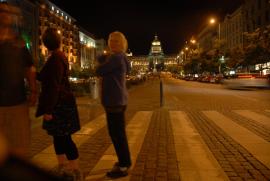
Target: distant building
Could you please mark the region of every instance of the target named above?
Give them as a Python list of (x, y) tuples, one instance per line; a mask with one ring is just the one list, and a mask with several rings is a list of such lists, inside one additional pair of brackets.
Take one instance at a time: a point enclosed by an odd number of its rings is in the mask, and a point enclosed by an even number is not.
[(100, 39), (96, 40), (96, 56), (98, 56), (104, 53), (105, 50), (106, 52), (107, 46), (106, 41), (103, 39)]
[(139, 72), (154, 71), (160, 71), (165, 70), (166, 66), (174, 65), (178, 64), (177, 63), (176, 55), (165, 55), (162, 48), (161, 43), (159, 40), (157, 35), (155, 35), (153, 42), (152, 40), (150, 51), (148, 55), (144, 55), (134, 56), (131, 52), (131, 56), (128, 56), (129, 61), (130, 60), (132, 67), (132, 69), (135, 69), (139, 71)]
[(264, 27), (265, 26), (270, 25), (270, 1), (268, 0), (245, 0), (244, 5), (243, 3), (244, 17), (245, 31), (249, 32), (253, 32), (258, 28)]
[(67, 57), (70, 64), (70, 65), (81, 62), (80, 61), (80, 51), (79, 32), (78, 28), (76, 25), (76, 20), (68, 14), (62, 10), (54, 4), (47, 0), (40, 0), (39, 11), (39, 43), (41, 59), (48, 56), (48, 52), (42, 42), (42, 35), (48, 27), (56, 28), (57, 29), (59, 34), (61, 34), (62, 40), (62, 44), (61, 49), (65, 54)]
[(164, 54), (162, 49), (161, 42), (159, 40), (157, 35), (155, 35), (155, 37), (153, 41), (152, 42), (150, 51), (148, 56), (149, 66), (149, 70), (152, 71), (160, 71), (164, 69)]
[(200, 33), (199, 31), (198, 38), (198, 43), (201, 50), (206, 52), (212, 49), (213, 49), (214, 45), (214, 41), (217, 37), (217, 29), (213, 26), (206, 26)]
[(92, 35), (88, 32), (80, 27), (79, 33), (80, 45), (80, 52), (81, 50), (80, 57), (80, 64), (81, 68), (92, 68), (95, 66), (96, 52), (96, 42), (93, 35)]
[(240, 47), (243, 48), (243, 35), (245, 26), (244, 25), (244, 13), (242, 5), (240, 8), (239, 8), (234, 12), (230, 15), (226, 15), (225, 19), (224, 20), (221, 24), (221, 35), (220, 35), (222, 40), (225, 40), (224, 48), (227, 49), (231, 49), (236, 47)]

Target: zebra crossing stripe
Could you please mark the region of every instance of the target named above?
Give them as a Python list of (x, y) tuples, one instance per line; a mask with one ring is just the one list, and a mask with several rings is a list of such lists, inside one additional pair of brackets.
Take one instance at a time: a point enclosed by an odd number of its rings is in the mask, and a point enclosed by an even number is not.
[[(133, 165), (132, 164), (131, 170), (135, 163), (136, 159), (139, 153), (145, 137), (153, 112), (151, 111), (140, 111), (135, 114), (135, 115), (130, 121), (126, 129), (130, 151), (132, 161)], [(106, 179), (105, 177), (105, 173), (110, 169), (111, 169), (113, 165), (117, 160), (116, 154), (114, 150), (112, 143), (108, 149), (107, 149), (102, 157), (86, 178), (87, 181), (94, 180)], [(130, 179), (130, 175), (126, 177), (116, 180), (121, 180), (121, 181)]]
[(172, 126), (173, 132), (178, 165), (180, 175), (182, 181), (191, 180), (212, 180), (219, 181), (229, 180), (227, 176), (224, 172), (211, 152), (201, 137), (188, 117), (184, 112), (180, 111), (170, 111), (170, 115)]
[[(73, 135), (72, 136), (74, 142), (76, 143), (77, 147), (78, 147), (86, 141), (92, 136), (99, 130), (103, 127), (104, 127), (106, 122), (105, 119), (105, 114), (104, 114), (91, 121), (82, 127), (80, 131), (79, 131)], [(50, 145), (50, 146), (46, 148), (38, 154), (34, 156), (31, 160), (34, 163), (42, 167), (43, 168), (50, 169), (54, 168), (57, 164), (57, 160), (55, 154), (54, 148), (53, 145)]]
[(264, 115), (259, 114), (255, 112), (248, 110), (234, 110), (234, 112), (244, 117), (251, 119), (268, 127), (269, 129), (270, 127), (270, 118)]
[(226, 117), (220, 113), (216, 111), (203, 111), (204, 114), (218, 126), (227, 134), (246, 149), (257, 159), (261, 162), (267, 167), (270, 168), (270, 143), (265, 140), (262, 138), (256, 135), (247, 129), (239, 125), (230, 119)]

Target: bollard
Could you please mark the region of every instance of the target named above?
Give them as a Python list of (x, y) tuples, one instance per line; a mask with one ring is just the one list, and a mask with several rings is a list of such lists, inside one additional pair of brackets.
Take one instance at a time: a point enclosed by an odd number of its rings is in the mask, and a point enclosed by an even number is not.
[(163, 84), (161, 78), (160, 79), (160, 107), (164, 106), (163, 105)]

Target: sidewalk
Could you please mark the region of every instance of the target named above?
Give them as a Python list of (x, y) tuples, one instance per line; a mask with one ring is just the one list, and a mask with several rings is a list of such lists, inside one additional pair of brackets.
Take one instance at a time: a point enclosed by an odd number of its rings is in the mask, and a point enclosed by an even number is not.
[[(133, 164), (129, 172), (129, 176), (116, 180), (131, 180), (135, 181), (144, 180), (158, 180), (162, 181), (169, 180), (204, 181), (241, 180), (270, 180), (270, 143), (266, 140), (270, 139), (270, 110), (263, 110), (259, 113), (256, 113), (251, 110), (243, 110), (227, 111), (213, 110), (203, 111), (183, 108), (179, 109), (176, 107), (180, 104), (175, 97), (173, 106), (165, 104), (164, 108), (159, 108), (159, 92), (154, 90), (158, 90), (158, 82), (140, 86), (144, 91), (143, 95), (135, 89), (130, 91), (132, 95), (131, 105), (127, 109), (127, 133)], [(80, 158), (80, 165), (83, 171), (86, 176), (86, 180), (92, 181), (97, 180), (110, 180), (104, 176), (107, 171), (111, 168), (116, 160), (116, 156), (107, 131), (105, 117), (102, 107), (97, 103), (93, 103), (89, 98), (79, 98), (77, 101), (79, 108), (81, 121), (83, 122), (81, 130), (74, 135), (74, 139), (79, 148)], [(56, 160), (52, 146), (49, 140), (47, 146), (38, 153), (34, 154), (32, 161), (45, 168), (50, 169), (56, 166)], [(137, 96), (141, 96), (139, 100)]]

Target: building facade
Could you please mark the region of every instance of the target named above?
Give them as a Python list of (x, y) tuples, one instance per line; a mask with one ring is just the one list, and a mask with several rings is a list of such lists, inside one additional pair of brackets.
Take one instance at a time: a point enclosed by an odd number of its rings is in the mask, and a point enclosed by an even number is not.
[(224, 39), (224, 46), (225, 50), (229, 50), (238, 47), (243, 48), (243, 34), (245, 30), (244, 21), (244, 15), (243, 6), (242, 6), (236, 10), (236, 11), (229, 15), (226, 15), (223, 22), (221, 24), (220, 36), (223, 41)]
[(81, 28), (80, 29), (79, 33), (80, 43), (80, 64), (81, 68), (93, 68), (95, 67), (96, 51), (96, 43), (94, 37), (90, 33), (85, 30)]
[(106, 52), (107, 46), (106, 41), (103, 39), (100, 39), (96, 40), (96, 56), (98, 56), (104, 53), (105, 50)]
[(244, 18), (245, 30), (248, 32), (253, 32), (258, 28), (264, 27), (269, 25), (270, 23), (270, 1), (268, 0), (245, 0), (243, 7), (244, 11)]
[(201, 50), (201, 51), (205, 51), (206, 52), (210, 50), (214, 47), (214, 41), (217, 37), (217, 31), (216, 27), (212, 26), (209, 26), (205, 27), (200, 33), (199, 31), (198, 38), (198, 44)]
[(39, 13), (39, 40), (40, 56), (41, 62), (46, 60), (47, 55), (48, 57), (48, 52), (42, 42), (42, 36), (45, 31), (48, 27), (56, 28), (61, 36), (62, 38), (62, 42), (61, 49), (65, 54), (67, 57), (70, 64), (70, 65), (75, 64), (80, 62), (80, 51), (79, 32), (78, 28), (76, 25), (76, 20), (68, 14), (52, 3), (50, 1), (46, 0), (40, 0), (39, 9), (38, 7)]
[(162, 47), (157, 35), (155, 35), (153, 42), (152, 40), (150, 51), (148, 56), (149, 68), (150, 71), (160, 71), (164, 69), (164, 55)]

